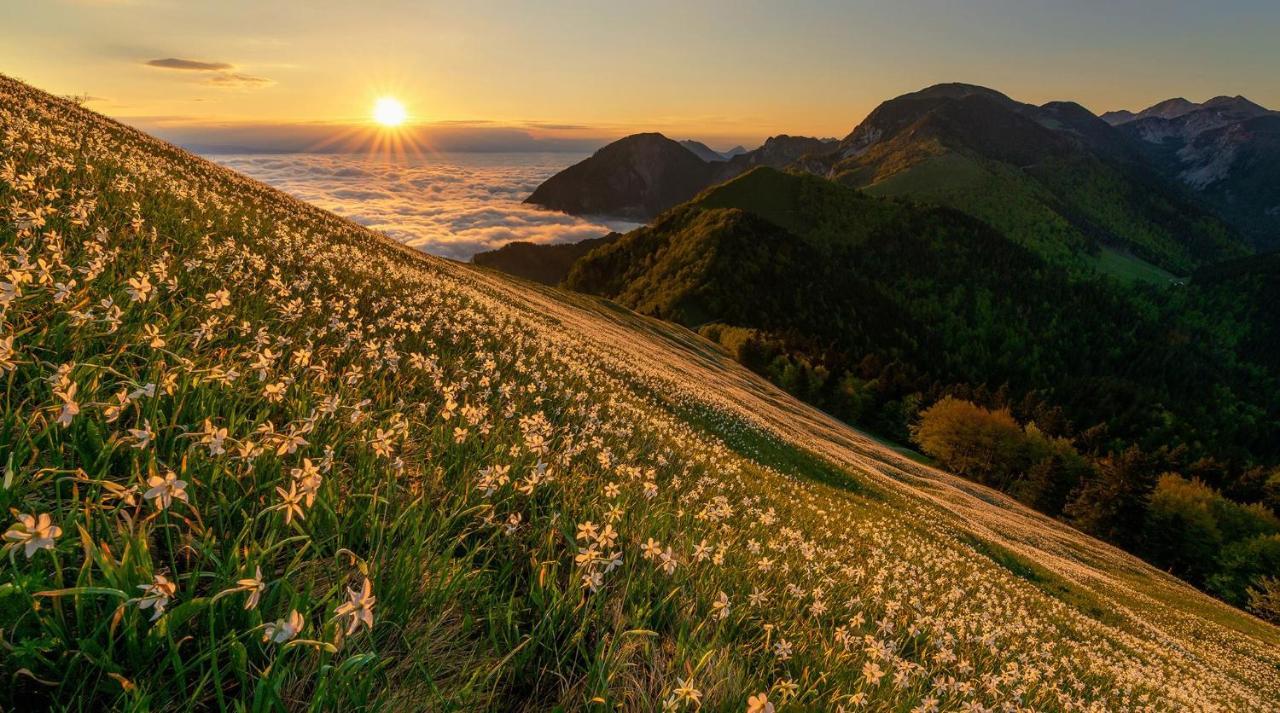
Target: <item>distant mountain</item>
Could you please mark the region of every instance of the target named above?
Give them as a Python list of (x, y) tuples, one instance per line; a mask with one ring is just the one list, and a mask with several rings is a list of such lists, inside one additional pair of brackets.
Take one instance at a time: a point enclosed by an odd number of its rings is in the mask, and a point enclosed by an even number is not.
[(1107, 112), (1101, 115), (1102, 119), (1113, 125), (1118, 125), (1147, 118), (1174, 119), (1204, 109), (1209, 109), (1239, 115), (1247, 119), (1269, 113), (1269, 110), (1254, 103), (1242, 96), (1219, 96), (1202, 103), (1195, 103), (1183, 98), (1176, 98), (1165, 100), (1137, 113), (1125, 110)]
[(539, 186), (524, 202), (534, 204), (576, 215), (605, 215), (631, 219), (646, 220), (675, 205), (688, 200), (713, 182), (723, 169), (723, 163), (709, 163), (697, 156), (685, 146), (658, 133), (644, 133), (626, 137), (603, 147), (590, 157), (556, 174)]
[(1244, 247), (1230, 229), (1193, 201), (1184, 190), (1146, 165), (1126, 136), (1074, 102), (1054, 102), (1041, 106), (1023, 104), (989, 88), (946, 83), (895, 98), (880, 105), (842, 141), (824, 164), (808, 164), (803, 167), (879, 195), (900, 196), (954, 207), (982, 219), (1058, 264), (1088, 264), (1102, 249), (1118, 250), (1175, 273), (1185, 274), (1198, 265), (1244, 253)]
[[(1271, 187), (1266, 140), (1257, 143), (1256, 171), (1237, 189), (1202, 201), (1194, 182), (1178, 177), (1158, 150), (1138, 145), (1134, 132), (1152, 122), (1186, 121), (1207, 111), (1221, 116), (1267, 111), (1240, 98), (1218, 98), (1184, 114), (1190, 102), (1171, 100), (1141, 113), (1147, 116), (1116, 127), (1074, 102), (1052, 102), (1039, 106), (1023, 103), (986, 87), (954, 83), (932, 86), (882, 103), (841, 141), (776, 135), (757, 148), (721, 162), (708, 158), (710, 149), (696, 142), (677, 143), (653, 133), (629, 137), (602, 149), (597, 155), (548, 179), (527, 201), (577, 214), (600, 213), (646, 220), (710, 187), (759, 166), (798, 170), (822, 176), (884, 196), (896, 196), (956, 208), (985, 221), (1057, 265), (1076, 270), (1102, 270), (1118, 274), (1189, 274), (1195, 267), (1249, 252), (1239, 231), (1249, 226), (1239, 219), (1228, 225), (1218, 215), (1240, 204), (1239, 212), (1280, 220), (1280, 207), (1271, 213)], [(1215, 168), (1208, 162), (1191, 166), (1202, 174)], [(1211, 157), (1219, 144), (1206, 143), (1202, 153)], [(1269, 136), (1268, 126), (1254, 127)], [(1220, 141), (1236, 142), (1234, 134)]]
[(740, 145), (737, 145), (721, 154), (727, 159), (731, 159), (738, 155), (748, 153), (748, 150), (744, 147)]
[(756, 166), (784, 167), (810, 154), (831, 149), (836, 141), (783, 135), (770, 138), (755, 150), (716, 160), (703, 156), (716, 153), (697, 141), (676, 142), (658, 133), (645, 133), (625, 137), (606, 146), (587, 159), (556, 174), (543, 183), (524, 201), (576, 215), (603, 215), (646, 221), (674, 205), (688, 200), (707, 187), (730, 179)]
[(472, 257), (472, 263), (545, 284), (556, 285), (563, 281), (576, 260), (597, 247), (610, 244), (622, 236), (618, 233), (611, 233), (603, 237), (584, 240), (576, 243), (540, 244), (522, 241), (511, 242), (495, 250), (478, 253)]
[(689, 150), (704, 161), (711, 162), (721, 162), (727, 160), (725, 156), (702, 143), (695, 140), (685, 140), (677, 142)]
[(739, 154), (730, 160), (730, 164), (738, 169), (734, 175), (759, 166), (778, 168), (788, 167), (809, 157), (828, 153), (837, 146), (837, 139), (829, 139), (784, 135), (769, 137), (761, 146), (754, 150)]
[(1280, 247), (1280, 113), (1265, 108), (1240, 96), (1220, 96), (1197, 105), (1182, 99), (1166, 101), (1136, 114), (1112, 112), (1109, 119), (1145, 156), (1148, 162), (1170, 179), (1183, 184), (1255, 246), (1264, 250)]

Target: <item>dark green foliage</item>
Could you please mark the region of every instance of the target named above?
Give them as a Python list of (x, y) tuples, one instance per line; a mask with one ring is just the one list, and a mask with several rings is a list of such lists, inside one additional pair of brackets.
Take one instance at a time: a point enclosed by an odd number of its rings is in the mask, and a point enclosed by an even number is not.
[(1203, 482), (1169, 472), (1157, 476), (1170, 463), (1166, 453), (1148, 454), (1132, 447), (1119, 454), (1093, 459), (1082, 454), (1066, 439), (1046, 437), (1034, 424), (1020, 425), (1007, 410), (994, 411), (949, 396), (923, 411), (912, 431), (916, 444), (943, 467), (1009, 493), (1045, 513), (1066, 518), (1085, 531), (1129, 548), (1153, 563), (1238, 605), (1244, 605), (1250, 587), (1262, 586), (1264, 578), (1280, 575), (1280, 560), (1272, 557), (1278, 546), (1271, 540), (1280, 530), (1280, 520), (1263, 504), (1245, 505), (1230, 500)]
[(1245, 606), (1248, 588), (1267, 576), (1276, 577), (1280, 572), (1280, 534), (1262, 535), (1233, 543), (1224, 548), (1220, 556), (1220, 570), (1208, 579), (1208, 590), (1237, 606)]
[(549, 285), (556, 285), (563, 281), (576, 260), (597, 247), (611, 243), (622, 236), (618, 233), (611, 233), (605, 236), (573, 243), (549, 244), (539, 244), (521, 241), (508, 243), (499, 249), (478, 253), (472, 257), (473, 264), (494, 269), (523, 278)]
[(715, 189), (576, 262), (565, 284), (574, 289), (607, 296), (633, 308), (696, 328), (714, 323), (752, 330), (730, 347), (743, 363), (827, 410), (887, 436), (905, 440), (914, 411), (906, 403), (930, 403), (950, 394), (992, 406), (1009, 405), (1024, 421), (1037, 412), (1054, 411), (1053, 435), (1093, 430), (1091, 447), (1110, 450), (1137, 443), (1145, 450), (1185, 447), (1187, 459), (1213, 455), (1230, 462), (1273, 461), (1280, 447), (1270, 435), (1280, 424), (1275, 355), (1252, 328), (1275, 309), (1264, 289), (1246, 293), (1254, 298), (1233, 301), (1235, 284), (1125, 287), (1107, 279), (1060, 270), (986, 225), (955, 211), (875, 199), (816, 177), (759, 169)]

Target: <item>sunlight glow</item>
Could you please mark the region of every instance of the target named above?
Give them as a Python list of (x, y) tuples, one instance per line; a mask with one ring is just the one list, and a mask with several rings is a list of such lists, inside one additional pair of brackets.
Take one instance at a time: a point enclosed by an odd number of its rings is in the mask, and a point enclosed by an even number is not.
[(403, 123), (407, 117), (407, 112), (403, 104), (394, 97), (380, 97), (375, 103), (373, 110), (373, 118), (378, 124), (388, 127), (394, 127)]

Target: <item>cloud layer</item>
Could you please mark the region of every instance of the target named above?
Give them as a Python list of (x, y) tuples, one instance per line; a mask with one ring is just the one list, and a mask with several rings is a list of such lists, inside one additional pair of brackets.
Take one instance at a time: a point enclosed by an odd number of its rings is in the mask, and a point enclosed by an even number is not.
[(515, 240), (544, 243), (569, 242), (601, 236), (613, 230), (628, 230), (636, 224), (582, 219), (520, 203), (544, 179), (584, 157), (578, 154), (551, 153), (491, 154), (436, 155), (392, 161), (355, 155), (313, 154), (262, 155), (219, 155), (212, 158), (222, 164), (426, 252), (460, 260)]
[(171, 69), (195, 71), (224, 71), (234, 69), (232, 64), (221, 62), (208, 62), (176, 58), (149, 59), (145, 64), (152, 67)]

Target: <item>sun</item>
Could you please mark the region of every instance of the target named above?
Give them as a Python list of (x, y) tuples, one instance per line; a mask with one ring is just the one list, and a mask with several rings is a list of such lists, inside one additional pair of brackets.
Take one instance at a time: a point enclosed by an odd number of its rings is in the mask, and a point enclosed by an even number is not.
[(394, 127), (403, 123), (407, 117), (407, 112), (403, 104), (393, 97), (386, 96), (377, 99), (373, 108), (373, 118), (376, 123), (388, 127)]

